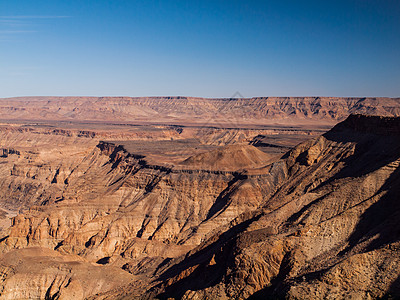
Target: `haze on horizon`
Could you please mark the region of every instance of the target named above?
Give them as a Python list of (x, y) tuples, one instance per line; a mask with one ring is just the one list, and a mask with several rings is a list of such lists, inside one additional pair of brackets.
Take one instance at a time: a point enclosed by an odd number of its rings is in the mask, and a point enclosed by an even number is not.
[(33, 96), (158, 96), (177, 95), (207, 97), (230, 97), (238, 90), (244, 97), (263, 96), (371, 96), (400, 97), (400, 2), (395, 0), (376, 1), (288, 1), (120, 1), (88, 0), (80, 1), (22, 0), (16, 1), (6, 0), (0, 2), (0, 97)]

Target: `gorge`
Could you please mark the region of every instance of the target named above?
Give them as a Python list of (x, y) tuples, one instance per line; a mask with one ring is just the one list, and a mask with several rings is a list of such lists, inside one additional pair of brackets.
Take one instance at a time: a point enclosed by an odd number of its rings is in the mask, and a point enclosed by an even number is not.
[(183, 97), (134, 98), (56, 97), (0, 98), (0, 187), (1, 228), (0, 245), (0, 299), (269, 299), (376, 299), (400, 296), (399, 239), (400, 235), (399, 218), (400, 98), (347, 98), (307, 97), (231, 99), (210, 99)]

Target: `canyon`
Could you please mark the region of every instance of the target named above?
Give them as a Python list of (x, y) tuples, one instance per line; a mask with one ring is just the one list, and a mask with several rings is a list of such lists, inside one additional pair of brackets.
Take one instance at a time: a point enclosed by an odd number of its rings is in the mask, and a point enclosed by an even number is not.
[(400, 105), (400, 98), (267, 97), (240, 99), (213, 99), (182, 97), (24, 97), (0, 99), (0, 291), (0, 299), (329, 299), (378, 299), (400, 297), (399, 223)]

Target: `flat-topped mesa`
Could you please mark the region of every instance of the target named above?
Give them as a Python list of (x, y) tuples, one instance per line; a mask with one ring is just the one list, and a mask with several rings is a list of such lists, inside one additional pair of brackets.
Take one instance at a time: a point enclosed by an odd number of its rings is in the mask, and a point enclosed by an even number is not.
[(400, 98), (359, 98), (337, 97), (265, 97), (243, 98), (205, 98), (183, 97), (40, 97), (24, 97), (20, 98), (0, 98), (0, 119), (9, 121), (14, 120), (57, 122), (64, 121), (79, 121), (114, 124), (153, 124), (186, 125), (210, 125), (219, 127), (223, 126), (245, 128), (256, 125), (261, 126), (275, 126), (279, 124), (283, 126), (293, 126), (306, 125), (313, 126), (332, 125), (344, 119), (350, 114), (367, 114), (389, 116), (400, 116)]
[(210, 151), (194, 155), (186, 159), (181, 163), (182, 165), (197, 168), (219, 170), (229, 170), (233, 171), (255, 167), (263, 166), (277, 159), (271, 155), (265, 153), (251, 145), (239, 144), (237, 145), (230, 145)]
[(368, 115), (356, 114), (351, 114), (347, 119), (340, 123), (335, 126), (331, 131), (334, 132), (341, 131), (346, 129), (350, 129), (354, 131), (364, 133), (368, 133), (380, 135), (400, 135), (400, 117), (388, 117)]

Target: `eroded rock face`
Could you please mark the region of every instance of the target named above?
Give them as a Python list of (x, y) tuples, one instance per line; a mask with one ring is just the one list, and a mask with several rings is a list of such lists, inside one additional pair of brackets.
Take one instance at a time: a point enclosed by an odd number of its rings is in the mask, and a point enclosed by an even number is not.
[[(50, 147), (43, 151), (31, 152), (9, 145), (3, 153), (4, 168), (0, 168), (4, 186), (10, 196), (9, 205), (15, 205), (20, 198), (28, 203), (13, 220), (0, 242), (0, 264), (4, 280), (0, 285), (3, 297), (56, 297), (113, 299), (127, 297), (149, 298), (208, 299), (285, 298), (297, 299), (312, 298), (376, 298), (400, 294), (398, 280), (400, 273), (398, 258), (400, 231), (398, 220), (400, 209), (397, 199), (399, 194), (400, 134), (397, 118), (352, 116), (324, 135), (304, 142), (288, 152), (279, 160), (242, 172), (191, 167), (186, 169), (149, 163), (144, 156), (128, 152), (123, 146), (86, 137), (56, 135), (66, 143), (62, 155)], [(17, 281), (24, 282), (27, 288), (18, 292), (14, 289)], [(207, 162), (213, 160), (215, 151), (201, 157)], [(99, 284), (87, 283), (89, 271)], [(28, 273), (34, 274), (36, 280), (28, 281)], [(22, 140), (26, 132), (15, 135)], [(20, 262), (28, 262), (25, 270)]]
[(70, 255), (62, 255), (56, 251), (44, 248), (34, 247), (11, 251), (0, 258), (1, 290), (0, 299), (82, 299), (86, 297), (128, 284), (135, 278), (118, 268), (106, 266), (98, 266), (86, 262), (78, 256)]
[[(13, 218), (12, 226), (0, 246), (2, 253), (9, 253), (15, 249), (38, 247), (55, 250), (64, 255), (77, 255), (87, 262), (115, 266), (132, 273), (151, 278), (154, 271), (161, 265), (172, 258), (183, 255), (203, 241), (215, 231), (225, 226), (243, 212), (249, 212), (258, 207), (266, 196), (274, 192), (279, 183), (287, 176), (285, 163), (278, 163), (261, 174), (251, 176), (237, 172), (195, 169), (174, 169), (163, 166), (149, 165), (142, 156), (129, 153), (123, 147), (110, 143), (101, 142), (90, 151), (84, 151), (81, 156), (70, 157), (74, 164), (65, 171), (54, 172), (53, 169), (37, 168), (35, 172), (41, 171), (43, 175), (33, 178), (27, 175), (33, 167), (29, 164), (22, 165), (17, 173), (14, 160), (11, 177), (21, 179), (21, 185), (28, 181), (39, 182), (48, 188), (41, 193), (52, 201), (39, 202), (38, 198), (32, 196), (31, 201), (40, 205), (35, 206)], [(57, 199), (53, 195), (52, 186), (57, 187)], [(26, 159), (20, 156), (16, 159)]]
[(93, 138), (82, 137), (75, 134), (71, 136), (55, 134), (50, 134), (39, 131), (32, 132), (29, 128), (21, 127), (8, 127), (0, 129), (0, 143), (6, 146), (3, 150), (3, 155), (1, 158), (0, 179), (0, 189), (1, 207), (15, 210), (26, 209), (34, 205), (41, 205), (47, 203), (53, 203), (61, 198), (62, 192), (67, 181), (72, 178), (81, 175), (75, 169), (97, 144), (99, 141)]
[(383, 297), (387, 295), (400, 296), (398, 281), (400, 275), (398, 246), (400, 235), (398, 219), (400, 208), (398, 200), (400, 179), (399, 172), (400, 135), (387, 133), (384, 128), (396, 128), (398, 120), (373, 117), (353, 116), (319, 138), (301, 144), (284, 156), (289, 176), (274, 195), (264, 202), (263, 207), (255, 210), (248, 216), (232, 222), (228, 230), (217, 234), (197, 248), (188, 256), (160, 272), (160, 285), (148, 295), (158, 295), (162, 298), (174, 297), (187, 299), (224, 298), (245, 299), (251, 296), (260, 298), (319, 299), (344, 299), (350, 297), (361, 299)]
[(6, 98), (0, 99), (0, 116), (4, 119), (51, 120), (82, 120), (122, 122), (128, 122), (135, 120), (154, 123), (154, 121), (171, 124), (195, 123), (200, 124), (228, 124), (235, 126), (239, 124), (268, 124), (271, 120), (273, 124), (297, 124), (305, 123), (334, 124), (344, 119), (350, 114), (369, 114), (387, 116), (400, 116), (400, 98), (351, 98), (329, 97), (263, 97), (240, 99), (213, 99), (186, 97), (142, 97), (138, 98), (124, 97), (26, 97), (24, 98)]
[[(1, 176), (3, 207), (14, 209), (11, 214), (4, 211), (4, 219), (19, 213), (12, 221), (11, 228), (4, 226), (0, 249), (6, 255), (17, 249), (36, 247), (55, 250), (57, 255), (78, 255), (83, 262), (116, 267), (145, 278), (144, 282), (148, 282), (157, 268), (172, 258), (185, 254), (218, 228), (227, 224), (244, 211), (251, 211), (261, 203), (264, 195), (274, 192), (277, 183), (286, 176), (285, 164), (278, 164), (272, 173), (250, 177), (233, 171), (206, 170), (189, 167), (183, 170), (148, 163), (143, 155), (132, 154), (116, 144), (99, 141), (95, 134), (82, 136), (78, 131), (46, 129), (14, 126), (2, 128), (0, 132), (0, 141), (9, 147), (3, 149)], [(27, 295), (41, 295), (48, 290), (48, 282), (56, 281), (55, 288), (65, 288), (69, 281), (57, 273), (39, 280), (37, 285), (32, 284)], [(14, 278), (9, 280), (6, 289), (12, 288)], [(4, 264), (8, 268), (9, 256), (5, 256)], [(33, 255), (22, 259), (33, 260)]]
[[(140, 158), (134, 157), (120, 147), (102, 143), (75, 168), (73, 172), (83, 175), (73, 178), (69, 178), (60, 198), (51, 208), (39, 207), (15, 218), (8, 238), (5, 244), (12, 248), (36, 245), (54, 248), (58, 245), (59, 251), (65, 251), (92, 257), (95, 260), (121, 253), (134, 253), (126, 248), (132, 238), (136, 238), (167, 243), (176, 243), (183, 246), (195, 246), (212, 230), (221, 225), (227, 224), (241, 213), (258, 207), (264, 196), (274, 191), (278, 182), (286, 176), (284, 163), (277, 165), (272, 175), (268, 174), (251, 177), (232, 172), (196, 170), (177, 170), (148, 165)], [(246, 198), (252, 198), (251, 203)]]

